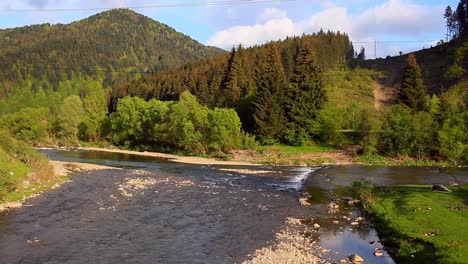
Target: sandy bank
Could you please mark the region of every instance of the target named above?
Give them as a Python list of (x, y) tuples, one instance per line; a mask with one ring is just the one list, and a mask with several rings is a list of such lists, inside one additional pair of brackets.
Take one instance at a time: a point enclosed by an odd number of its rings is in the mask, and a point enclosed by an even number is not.
[(154, 152), (150, 152), (146, 151), (142, 152), (125, 150), (100, 148), (83, 147), (78, 149), (82, 150), (95, 151), (100, 151), (116, 153), (135, 155), (145, 156), (166, 159), (168, 159), (174, 162), (184, 163), (188, 164), (207, 165), (231, 165), (245, 166), (260, 165), (255, 163), (240, 161), (228, 161), (218, 160), (211, 158), (194, 157), (190, 156), (184, 156), (169, 154)]
[(54, 167), (54, 174), (57, 176), (64, 176), (69, 175), (74, 172), (85, 171), (100, 170), (113, 169), (117, 169), (119, 168), (112, 167), (93, 164), (83, 163), (71, 162), (53, 161), (48, 162)]

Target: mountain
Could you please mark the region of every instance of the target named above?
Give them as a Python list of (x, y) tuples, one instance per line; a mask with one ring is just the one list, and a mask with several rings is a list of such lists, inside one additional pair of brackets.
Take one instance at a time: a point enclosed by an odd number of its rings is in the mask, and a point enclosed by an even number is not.
[(104, 76), (109, 84), (118, 75), (127, 75), (129, 71), (134, 73), (167, 69), (195, 60), (210, 57), (223, 52), (217, 48), (205, 46), (168, 26), (127, 9), (115, 9), (94, 15), (88, 18), (69, 24), (45, 24), (0, 30), (0, 89), (2, 82), (14, 82), (24, 80), (47, 80), (55, 86), (61, 80), (68, 79), (74, 74), (82, 74), (90, 76)]

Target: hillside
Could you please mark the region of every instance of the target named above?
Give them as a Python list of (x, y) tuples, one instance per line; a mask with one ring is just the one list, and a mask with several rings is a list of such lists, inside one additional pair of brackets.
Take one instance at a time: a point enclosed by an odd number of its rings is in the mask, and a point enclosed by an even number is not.
[[(430, 94), (439, 94), (449, 88), (456, 83), (468, 80), (468, 37), (456, 39), (450, 42), (426, 49), (420, 50), (414, 53), (418, 62), (422, 69), (424, 82)], [(359, 66), (383, 72), (385, 76), (381, 83), (385, 87), (399, 87), (407, 59), (407, 54), (401, 56), (389, 57), (383, 59), (360, 61)], [(464, 68), (464, 72), (457, 73), (458, 77), (450, 76), (449, 72), (455, 70), (457, 72)]]
[(0, 30), (0, 88), (8, 89), (8, 83), (24, 80), (47, 80), (56, 88), (58, 81), (68, 79), (73, 73), (94, 76), (104, 76), (108, 84), (120, 73), (123, 78), (128, 78), (128, 72), (151, 71), (170, 68), (190, 61), (209, 57), (221, 53), (220, 49), (205, 46), (166, 25), (134, 12), (126, 9), (116, 9), (109, 11), (103, 12), (82, 20), (68, 24), (59, 24), (55, 25), (45, 24)]
[(287, 80), (291, 77), (296, 66), (296, 61), (300, 47), (305, 46), (310, 46), (314, 57), (314, 61), (323, 71), (328, 72), (347, 68), (350, 58), (350, 42), (348, 36), (339, 32), (320, 32), (305, 36), (289, 38), (282, 41), (275, 41), (259, 46), (248, 48), (238, 47), (229, 54), (225, 54), (203, 61), (195, 63), (190, 63), (178, 68), (145, 75), (130, 82), (117, 87), (113, 95), (115, 99), (121, 98), (130, 95), (137, 96), (148, 99), (155, 98), (161, 100), (177, 100), (180, 94), (187, 89), (199, 99), (201, 103), (211, 106), (226, 106), (235, 108), (255, 92), (259, 84), (259, 71), (262, 63), (266, 60), (268, 49), (274, 46), (278, 53), (280, 61), (278, 61)]

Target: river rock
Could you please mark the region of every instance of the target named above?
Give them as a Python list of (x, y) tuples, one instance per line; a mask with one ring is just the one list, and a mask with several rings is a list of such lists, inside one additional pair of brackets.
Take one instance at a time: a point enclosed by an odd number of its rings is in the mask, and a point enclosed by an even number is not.
[(360, 264), (364, 262), (364, 260), (361, 256), (353, 254), (354, 255), (350, 255), (349, 257), (350, 261), (354, 264)]
[(343, 201), (346, 205), (351, 206), (359, 202), (360, 201), (351, 197), (345, 197), (344, 196)]
[(311, 204), (306, 197), (302, 197), (300, 198), (299, 199), (299, 203), (304, 206), (310, 206)]
[(432, 190), (436, 191), (449, 192), (453, 192), (445, 186), (440, 184), (436, 184), (432, 186)]
[(319, 229), (321, 227), (318, 223), (314, 223), (314, 227), (315, 229)]
[(374, 255), (380, 257), (382, 257), (384, 255), (382, 249), (380, 248), (375, 248), (374, 251)]

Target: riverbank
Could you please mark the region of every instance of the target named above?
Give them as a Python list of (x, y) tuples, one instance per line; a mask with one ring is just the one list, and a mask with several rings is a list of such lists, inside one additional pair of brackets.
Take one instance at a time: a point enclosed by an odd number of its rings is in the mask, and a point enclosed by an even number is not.
[(115, 148), (109, 148), (87, 147), (79, 147), (78, 150), (93, 151), (101, 151), (115, 153), (134, 155), (144, 156), (170, 160), (170, 161), (175, 162), (188, 164), (203, 165), (216, 165), (249, 166), (260, 165), (253, 162), (245, 161), (231, 161), (219, 160), (212, 158), (208, 158), (192, 156), (185, 156), (170, 154), (155, 152), (141, 151), (143, 152), (138, 151), (124, 150)]
[(26, 199), (36, 197), (40, 195), (44, 192), (58, 188), (63, 184), (70, 181), (70, 174), (77, 172), (82, 172), (98, 170), (115, 169), (119, 169), (117, 168), (85, 163), (53, 161), (49, 161), (49, 165), (52, 166), (53, 176), (47, 177), (47, 180), (31, 183), (27, 179), (23, 179), (23, 183), (15, 190), (5, 195), (3, 203), (0, 203), (0, 212), (21, 207)]
[(375, 218), (377, 230), (394, 258), (400, 263), (464, 263), (468, 257), (468, 231), (467, 226), (468, 212), (466, 202), (468, 198), (468, 184), (458, 186), (450, 186), (450, 192), (433, 191), (430, 186), (418, 185), (412, 185), (389, 187), (378, 187), (374, 189), (372, 198), (373, 202), (369, 203), (369, 210)]

